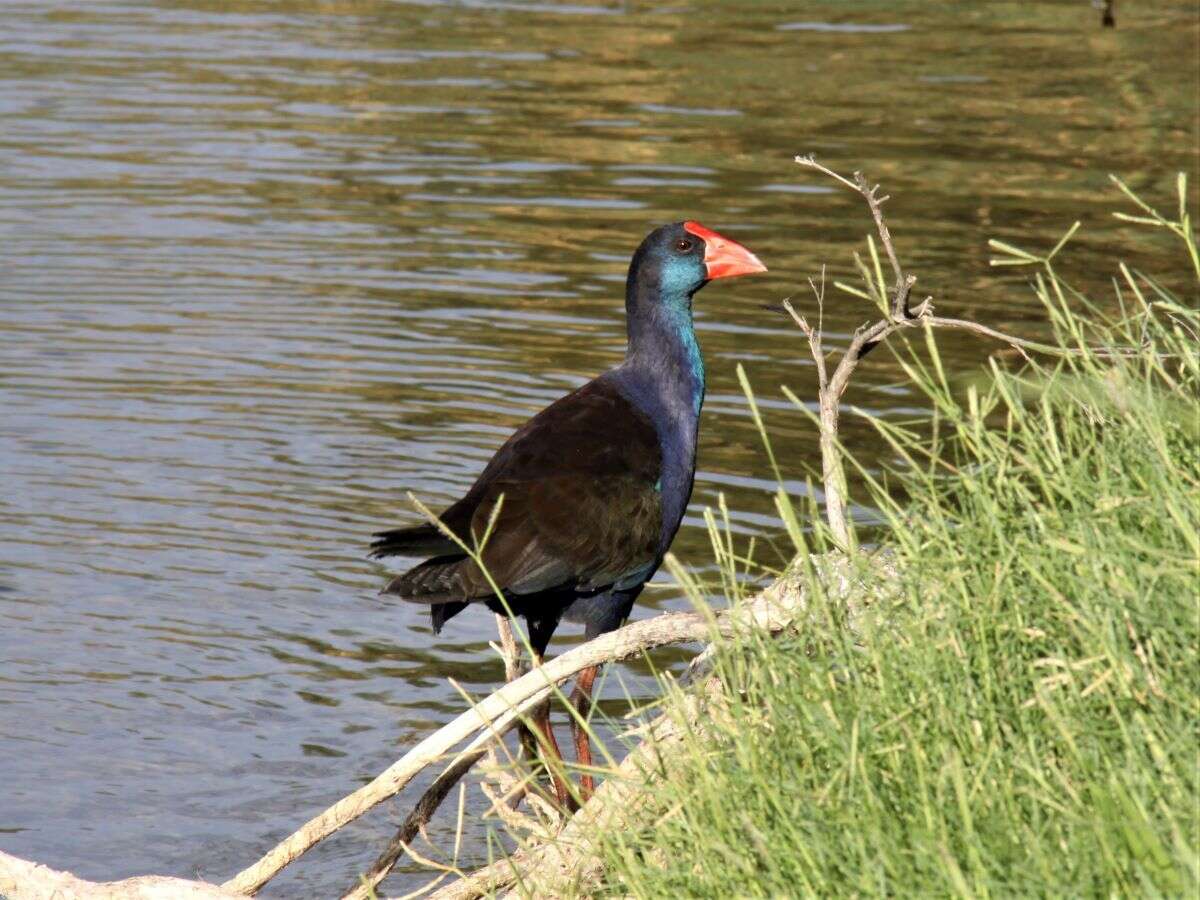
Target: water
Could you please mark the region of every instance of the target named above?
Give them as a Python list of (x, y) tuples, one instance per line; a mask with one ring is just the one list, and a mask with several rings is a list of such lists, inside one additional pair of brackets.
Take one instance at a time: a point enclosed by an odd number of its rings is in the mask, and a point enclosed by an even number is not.
[[(798, 495), (817, 452), (811, 426), (779, 396), (780, 383), (813, 396), (812, 362), (790, 322), (763, 307), (791, 294), (811, 312), (805, 281), (826, 261), (840, 278), (869, 224), (860, 202), (789, 162), (800, 151), (885, 182), (898, 248), (943, 310), (1032, 335), (1044, 330), (1021, 273), (988, 268), (987, 237), (1047, 246), (1077, 217), (1085, 223), (1066, 271), (1088, 286), (1103, 285), (1115, 256), (1161, 268), (1165, 244), (1114, 222), (1109, 170), (1164, 199), (1175, 170), (1195, 167), (1196, 12), (1186, 3), (1141, 3), (1107, 31), (1086, 2), (677, 4), (464, 2), (100, 3), (4, 3), (0, 34), (0, 710), (0, 848), (99, 880), (152, 871), (224, 879), (306, 819), (377, 772), (463, 707), (446, 676), (482, 695), (501, 679), (488, 615), (463, 615), (435, 640), (422, 611), (376, 596), (387, 572), (363, 556), (371, 530), (415, 520), (403, 497), (411, 489), (436, 508), (462, 492), (500, 441), (531, 412), (620, 359), (624, 265), (643, 233), (661, 222), (693, 217), (746, 243), (772, 267), (769, 276), (714, 285), (698, 296), (698, 327), (710, 371), (695, 498), (674, 550), (697, 568), (708, 558), (699, 512), (725, 491), (740, 536), (756, 535), (762, 560), (776, 560), (771, 476), (735, 381), (739, 361), (759, 389), (790, 486)], [(406, 801), (371, 814), (293, 866), (267, 893), (330, 897), (354, 882), (406, 810)], [(879, 415), (909, 418), (918, 412), (894, 365), (880, 352), (860, 371), (848, 401)], [(869, 314), (851, 298), (834, 296), (826, 313), (831, 339), (840, 340)], [(954, 368), (969, 371), (989, 347), (949, 334), (941, 342)], [(886, 461), (867, 427), (848, 418), (844, 438), (871, 466)], [(636, 615), (681, 605), (663, 578)], [(425, 880), (410, 866), (386, 885), (397, 894)], [(634, 693), (649, 689), (644, 667), (618, 672)], [(485, 853), (479, 829), (469, 835), (469, 854)]]

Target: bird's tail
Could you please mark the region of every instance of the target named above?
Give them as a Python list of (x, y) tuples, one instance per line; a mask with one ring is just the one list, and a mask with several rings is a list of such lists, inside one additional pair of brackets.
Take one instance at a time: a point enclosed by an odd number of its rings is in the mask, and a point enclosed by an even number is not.
[(370, 546), (370, 557), (377, 558), (398, 555), (444, 554), (453, 552), (458, 546), (430, 522), (420, 525), (380, 532), (373, 535), (375, 539)]
[(462, 599), (470, 594), (463, 579), (464, 566), (470, 565), (469, 558), (462, 554), (447, 554), (427, 560), (391, 580), (381, 593), (398, 596), (405, 601), (424, 604), (436, 603), (454, 599)]
[(434, 633), (439, 634), (445, 622), (466, 608), (474, 597), (480, 596), (474, 564), (458, 545), (433, 524), (427, 523), (378, 533), (370, 546), (370, 556), (376, 559), (389, 556), (434, 554), (430, 558), (391, 580), (381, 593), (396, 596), (408, 602), (429, 605)]
[(429, 605), (434, 633), (439, 634), (445, 622), (467, 607), (471, 600), (457, 599), (464, 595), (463, 566), (470, 565), (470, 561), (464, 554), (438, 556), (424, 562), (395, 578), (383, 589), (382, 593), (396, 596), (408, 602)]
[(470, 604), (462, 601), (447, 602), (434, 604), (430, 607), (432, 626), (435, 635), (439, 635), (446, 621), (456, 615)]

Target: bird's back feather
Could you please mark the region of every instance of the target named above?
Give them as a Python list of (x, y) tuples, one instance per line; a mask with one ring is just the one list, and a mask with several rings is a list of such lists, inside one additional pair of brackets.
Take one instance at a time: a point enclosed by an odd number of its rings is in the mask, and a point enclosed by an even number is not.
[(661, 451), (654, 425), (603, 375), (553, 404), (525, 424), (500, 448), (467, 494), (443, 513), (441, 522), (470, 547), (488, 536), (480, 554), (483, 568), (431, 524), (381, 533), (372, 547), (373, 556), (431, 553), (438, 554), (393, 580), (384, 591), (415, 603), (454, 604), (495, 598), (494, 584), (507, 597), (566, 591), (592, 592), (654, 567), (658, 560), (661, 525)]

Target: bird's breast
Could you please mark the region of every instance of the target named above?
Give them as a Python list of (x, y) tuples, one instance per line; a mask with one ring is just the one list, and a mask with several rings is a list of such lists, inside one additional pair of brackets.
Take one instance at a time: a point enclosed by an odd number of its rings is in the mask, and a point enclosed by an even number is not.
[(657, 438), (660, 457), (660, 474), (656, 487), (659, 492), (662, 515), (659, 554), (665, 553), (678, 528), (691, 495), (695, 466), (699, 417), (704, 397), (703, 369), (697, 372), (689, 367), (659, 366), (646, 369), (616, 370), (618, 388), (626, 397), (652, 424)]

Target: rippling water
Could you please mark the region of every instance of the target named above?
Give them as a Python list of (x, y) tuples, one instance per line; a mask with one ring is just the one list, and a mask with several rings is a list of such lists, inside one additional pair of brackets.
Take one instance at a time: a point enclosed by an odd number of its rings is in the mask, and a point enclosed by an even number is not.
[[(790, 164), (799, 151), (886, 182), (897, 245), (945, 310), (1033, 334), (1043, 327), (1019, 273), (988, 269), (986, 238), (1048, 244), (1077, 217), (1086, 225), (1067, 269), (1085, 285), (1103, 285), (1116, 254), (1153, 267), (1165, 246), (1110, 219), (1109, 170), (1164, 198), (1174, 170), (1195, 167), (1196, 10), (1187, 3), (1138, 3), (1109, 31), (1086, 2), (681, 4), (464, 2), (3, 3), (0, 50), (0, 848), (98, 879), (162, 871), (221, 880), (461, 709), (447, 676), (482, 694), (503, 676), (487, 648), (491, 617), (465, 614), (435, 640), (421, 611), (376, 596), (386, 572), (363, 557), (371, 530), (415, 519), (402, 498), (411, 489), (435, 507), (456, 497), (504, 437), (534, 410), (620, 359), (623, 337), (621, 290), (628, 254), (652, 225), (692, 217), (748, 243), (772, 268), (768, 277), (712, 286), (698, 297), (698, 327), (710, 374), (694, 503), (674, 550), (696, 567), (708, 558), (699, 512), (725, 491), (736, 527), (772, 559), (771, 477), (733, 375), (741, 361), (761, 393), (791, 488), (800, 494), (817, 448), (807, 420), (781, 400), (778, 384), (812, 395), (812, 367), (792, 326), (762, 306), (796, 295), (825, 260), (839, 276), (869, 225), (861, 205)], [(389, 834), (404, 805), (370, 815), (295, 865), (267, 893), (326, 897), (351, 884)], [(861, 371), (850, 401), (878, 415), (913, 416), (913, 401), (883, 353)], [(842, 338), (868, 313), (846, 298), (827, 310), (830, 333)], [(871, 466), (882, 461), (867, 429), (848, 420), (845, 439)], [(979, 344), (947, 335), (946, 356), (961, 370), (978, 360)], [(679, 605), (665, 578), (636, 614)], [(647, 687), (644, 667), (619, 672), (634, 693)], [(388, 883), (397, 893), (423, 880), (410, 869)]]

